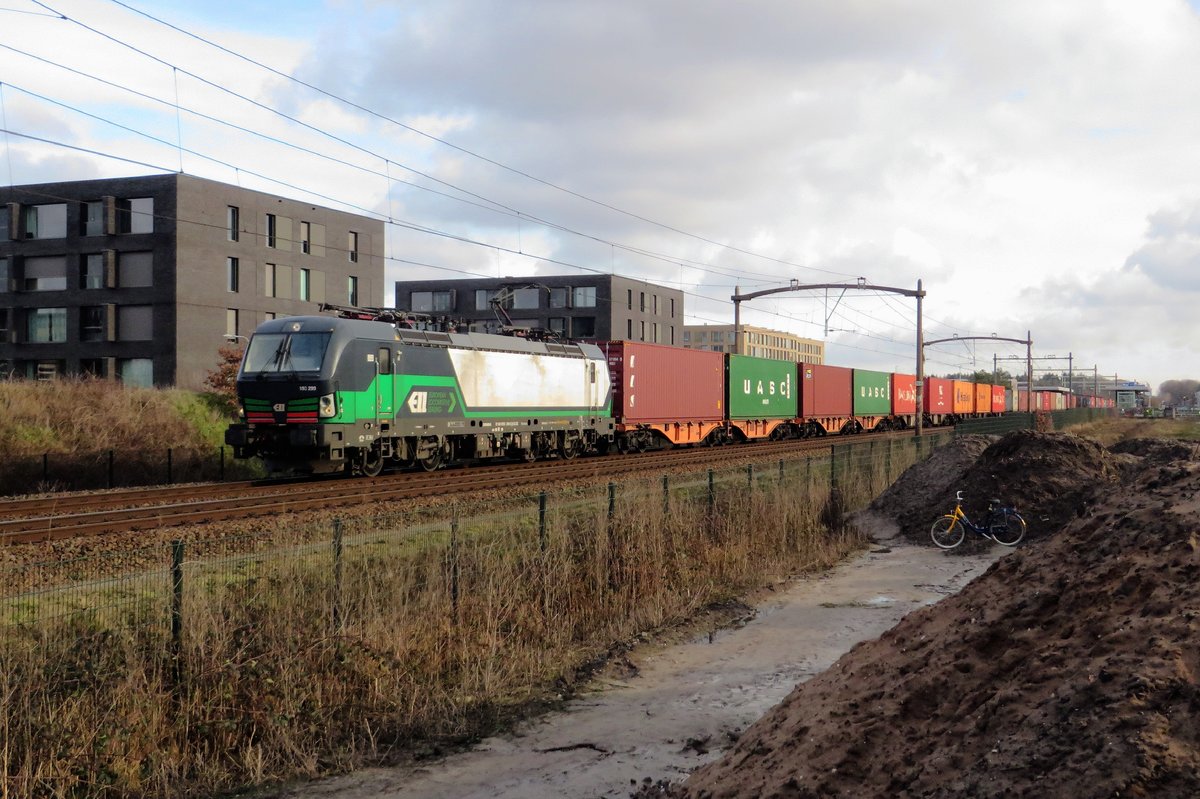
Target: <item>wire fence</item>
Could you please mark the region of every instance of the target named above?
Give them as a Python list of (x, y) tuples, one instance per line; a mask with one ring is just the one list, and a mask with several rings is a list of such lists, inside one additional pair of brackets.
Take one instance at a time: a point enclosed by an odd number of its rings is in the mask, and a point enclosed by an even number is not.
[(9, 495), (104, 489), (149, 485), (252, 479), (263, 475), (262, 467), (255, 462), (233, 459), (231, 449), (223, 446), (209, 450), (169, 448), (155, 452), (140, 450), (107, 450), (88, 452), (58, 452), (29, 457), (9, 457), (0, 462), (0, 494)]
[(7, 779), (14, 786), (52, 786), (47, 792), (76, 795), (166, 795), (185, 786), (206, 794), (310, 770), (315, 761), (377, 753), (381, 742), (477, 734), (503, 712), (561, 681), (618, 639), (689, 615), (706, 604), (758, 585), (771, 573), (787, 574), (835, 562), (856, 544), (844, 516), (882, 492), (903, 470), (954, 438), (951, 430), (926, 438), (837, 441), (816, 456), (547, 491), (491, 503), (333, 519), (240, 536), (102, 553), (45, 563), (0, 566), (0, 722)]

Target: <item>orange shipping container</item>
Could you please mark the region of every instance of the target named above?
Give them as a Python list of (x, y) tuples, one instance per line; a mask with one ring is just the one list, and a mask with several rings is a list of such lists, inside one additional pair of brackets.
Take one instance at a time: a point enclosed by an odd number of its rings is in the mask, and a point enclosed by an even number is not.
[(976, 383), (974, 394), (974, 413), (989, 413), (991, 409), (992, 386), (989, 384)]
[(960, 381), (956, 380), (952, 381), (953, 389), (953, 412), (956, 414), (968, 414), (974, 412), (974, 392), (973, 383), (965, 381)]

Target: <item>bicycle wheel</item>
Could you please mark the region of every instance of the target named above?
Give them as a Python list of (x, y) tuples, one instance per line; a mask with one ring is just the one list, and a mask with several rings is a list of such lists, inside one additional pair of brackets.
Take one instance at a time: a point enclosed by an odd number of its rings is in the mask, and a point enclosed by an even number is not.
[(961, 543), (965, 536), (965, 529), (963, 523), (958, 523), (955, 517), (950, 515), (937, 518), (931, 527), (931, 538), (938, 547), (945, 549), (952, 549)]
[(1026, 532), (1026, 523), (1019, 513), (1012, 511), (1007, 511), (1001, 521), (992, 525), (990, 533), (997, 543), (1007, 546), (1014, 546), (1022, 540)]

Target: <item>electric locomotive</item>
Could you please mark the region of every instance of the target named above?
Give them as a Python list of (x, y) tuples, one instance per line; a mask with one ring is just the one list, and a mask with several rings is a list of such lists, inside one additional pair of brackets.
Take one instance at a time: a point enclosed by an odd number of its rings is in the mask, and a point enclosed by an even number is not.
[(237, 390), (245, 420), (226, 430), (226, 440), (239, 458), (260, 457), (271, 472), (331, 473), (340, 471), (375, 476), (388, 465), (434, 470), (453, 462), (491, 458), (530, 460), (550, 457), (571, 458), (588, 451), (605, 451), (613, 440), (612, 390), (605, 358), (593, 344), (530, 340), (511, 336), (412, 329), (402, 320), (359, 314), (356, 319), (321, 316), (288, 317), (265, 322), (252, 334), (237, 378)]

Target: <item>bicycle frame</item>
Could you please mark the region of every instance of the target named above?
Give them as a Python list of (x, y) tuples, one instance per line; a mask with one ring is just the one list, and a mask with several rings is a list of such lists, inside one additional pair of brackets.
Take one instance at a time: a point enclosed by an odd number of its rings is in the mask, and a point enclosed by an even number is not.
[(962, 523), (967, 529), (977, 534), (985, 536), (990, 538), (990, 519), (991, 515), (989, 512), (989, 525), (981, 527), (973, 522), (962, 508), (961, 499), (958, 499), (952, 515), (955, 519), (954, 524)]

